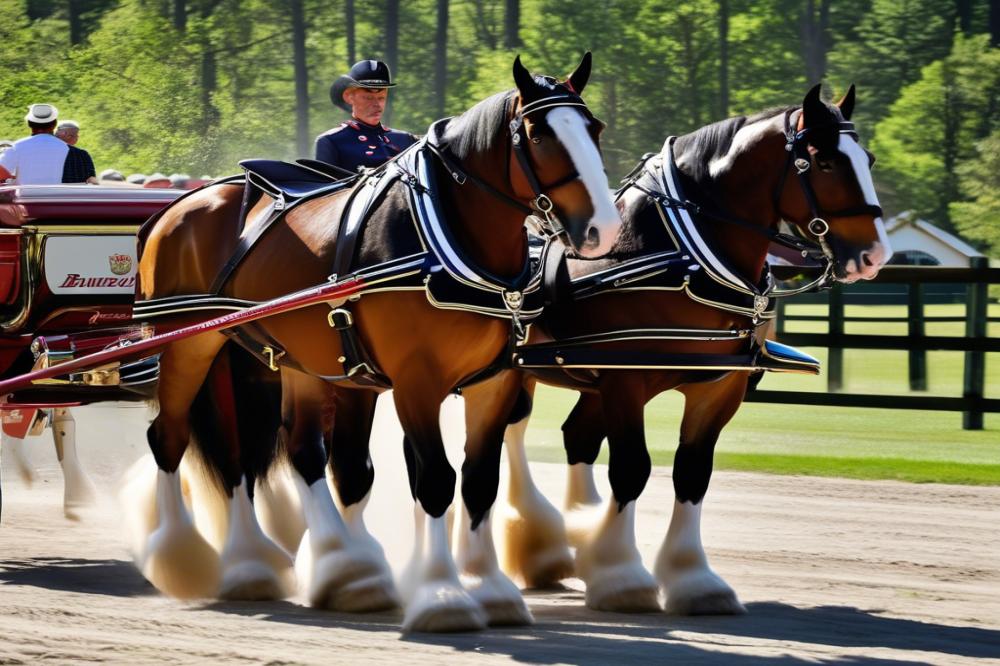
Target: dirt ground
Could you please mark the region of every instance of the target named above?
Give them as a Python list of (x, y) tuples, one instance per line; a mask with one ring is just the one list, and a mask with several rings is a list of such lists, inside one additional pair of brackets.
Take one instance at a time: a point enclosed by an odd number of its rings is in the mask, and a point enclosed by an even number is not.
[[(579, 581), (570, 581), (565, 591), (528, 593), (536, 626), (459, 635), (400, 635), (400, 614), (348, 615), (311, 610), (295, 600), (267, 603), (182, 603), (159, 596), (132, 567), (125, 546), (118, 509), (111, 498), (118, 474), (144, 451), (145, 409), (102, 406), (77, 410), (78, 438), (84, 464), (108, 498), (78, 524), (64, 519), (61, 506), (62, 483), (49, 435), (29, 441), (40, 479), (29, 489), (13, 474), (9, 460), (4, 460), (3, 513), (0, 525), (0, 664), (109, 662), (124, 663), (286, 664), (295, 663), (490, 663), (510, 660), (532, 664), (845, 663), (1000, 663), (1000, 489), (724, 473), (716, 474), (706, 501), (704, 539), (713, 567), (737, 589), (750, 614), (740, 617), (679, 618), (660, 614), (632, 615), (601, 613), (585, 609)], [(367, 515), (394, 566), (405, 560), (412, 535), (396, 425), (380, 406), (375, 457), (378, 481)], [(638, 532), (643, 556), (650, 565), (665, 531), (673, 499), (668, 469), (656, 469), (639, 504)], [(556, 465), (535, 465), (536, 480), (556, 503), (563, 493), (563, 469)], [(444, 420), (457, 418), (458, 401), (445, 408)]]

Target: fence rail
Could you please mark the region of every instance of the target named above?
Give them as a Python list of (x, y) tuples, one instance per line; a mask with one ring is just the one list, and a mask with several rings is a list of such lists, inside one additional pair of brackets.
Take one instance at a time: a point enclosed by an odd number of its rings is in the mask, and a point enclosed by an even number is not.
[[(1000, 352), (1000, 339), (987, 337), (987, 324), (1000, 322), (1000, 317), (987, 317), (988, 287), (992, 284), (1000, 284), (1000, 268), (989, 268), (987, 258), (973, 258), (971, 268), (953, 268), (890, 266), (884, 268), (873, 282), (885, 284), (903, 284), (907, 286), (907, 316), (883, 317), (845, 316), (845, 289), (839, 284), (829, 291), (828, 316), (791, 314), (785, 312), (784, 303), (779, 304), (777, 332), (778, 340), (793, 345), (828, 348), (827, 374), (827, 392), (807, 392), (756, 390), (748, 394), (746, 401), (858, 407), (959, 411), (963, 412), (963, 429), (982, 430), (985, 413), (1000, 412), (1000, 399), (985, 398), (985, 353)], [(863, 349), (908, 350), (909, 384), (912, 391), (927, 390), (927, 350), (964, 351), (963, 396), (953, 397), (840, 393), (843, 386), (843, 351), (850, 348)], [(924, 311), (923, 284), (966, 284), (966, 316), (927, 316)], [(908, 323), (907, 335), (847, 334), (844, 329), (847, 322)], [(938, 322), (965, 323), (965, 336), (927, 336), (925, 324)], [(807, 333), (787, 332), (785, 324), (790, 321), (828, 321), (828, 333)], [(776, 268), (777, 277), (786, 277), (791, 269)]]

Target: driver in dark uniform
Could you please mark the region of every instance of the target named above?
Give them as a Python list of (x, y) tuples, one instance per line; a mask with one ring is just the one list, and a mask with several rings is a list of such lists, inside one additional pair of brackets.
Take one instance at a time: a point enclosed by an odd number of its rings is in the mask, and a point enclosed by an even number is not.
[(316, 159), (356, 173), (360, 167), (375, 168), (401, 152), (417, 140), (415, 136), (407, 132), (387, 128), (380, 123), (385, 108), (389, 88), (397, 85), (391, 82), (389, 68), (384, 62), (373, 60), (364, 60), (355, 64), (347, 75), (340, 76), (331, 86), (330, 97), (334, 105), (351, 113), (351, 119), (317, 137), (315, 147)]

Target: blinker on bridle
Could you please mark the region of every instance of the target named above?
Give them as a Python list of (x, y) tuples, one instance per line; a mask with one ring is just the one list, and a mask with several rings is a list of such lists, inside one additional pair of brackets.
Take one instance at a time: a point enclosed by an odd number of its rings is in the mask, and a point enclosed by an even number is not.
[(468, 180), (504, 203), (536, 221), (539, 231), (546, 235), (565, 237), (567, 232), (556, 214), (554, 203), (546, 193), (579, 179), (579, 174), (575, 168), (553, 183), (542, 185), (532, 166), (525, 147), (529, 140), (524, 121), (531, 114), (559, 107), (578, 107), (587, 108), (581, 97), (573, 93), (548, 96), (522, 106), (510, 123), (512, 151), (534, 195), (528, 206), (477, 177), (462, 170), (447, 152), (447, 147), (427, 142), (432, 151), (443, 163), (457, 183), (463, 186)]

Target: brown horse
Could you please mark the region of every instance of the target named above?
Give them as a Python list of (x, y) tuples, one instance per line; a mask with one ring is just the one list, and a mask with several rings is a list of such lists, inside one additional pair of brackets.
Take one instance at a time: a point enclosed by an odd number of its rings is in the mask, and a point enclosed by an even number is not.
[[(685, 614), (744, 612), (733, 590), (709, 567), (700, 536), (701, 502), (709, 486), (715, 441), (742, 404), (761, 341), (761, 327), (773, 313), (773, 287), (765, 262), (770, 241), (782, 240), (809, 253), (809, 247), (773, 231), (780, 219), (796, 225), (828, 264), (828, 274), (843, 282), (873, 278), (891, 254), (870, 174), (870, 156), (859, 145), (850, 118), (854, 104), (854, 88), (835, 106), (821, 102), (818, 85), (807, 94), (802, 106), (722, 121), (667, 142), (661, 153), (643, 162), (618, 195), (624, 223), (619, 241), (606, 260), (571, 259), (568, 263), (574, 297), (559, 301), (533, 328), (529, 343), (553, 341), (556, 363), (538, 362), (524, 382), (529, 394), (537, 381), (580, 390), (580, 398), (562, 428), (569, 466), (565, 521), (532, 484), (523, 449), (529, 408), (513, 416), (505, 438), (510, 450), (512, 519), (506, 523), (505, 569), (530, 585), (544, 585), (568, 574), (574, 568), (566, 540), (577, 546), (575, 569), (587, 584), (586, 601), (593, 608), (627, 611), (657, 610), (662, 586), (668, 611)], [(676, 501), (670, 526), (656, 562), (655, 578), (643, 567), (634, 538), (635, 503), (648, 480), (651, 464), (645, 441), (643, 411), (649, 399), (671, 388), (685, 394), (685, 405), (673, 470)], [(608, 438), (611, 501), (602, 508), (591, 470), (604, 439)], [(573, 340), (590, 340), (582, 350)]]
[[(272, 366), (280, 358), (281, 437), (292, 467), (309, 531), (299, 551), (311, 604), (352, 611), (390, 606), (396, 599), (386, 564), (368, 543), (353, 537), (336, 508), (325, 481), (324, 432), (341, 421), (362, 418), (365, 399), (346, 392), (335, 402), (331, 381), (351, 383), (358, 367), (347, 367), (351, 353), (338, 329), (350, 325), (369, 362), (392, 387), (395, 405), (407, 437), (413, 493), (426, 515), (426, 546), (407, 605), (404, 629), (476, 629), (490, 619), (459, 583), (448, 549), (444, 515), (454, 496), (455, 474), (445, 458), (437, 415), (443, 397), (495, 361), (508, 347), (512, 323), (527, 317), (525, 213), (534, 213), (582, 256), (600, 256), (612, 246), (620, 220), (605, 186), (597, 145), (600, 128), (579, 97), (591, 71), (589, 54), (564, 84), (547, 77), (532, 77), (516, 59), (513, 70), (516, 89), (485, 100), (454, 120), (433, 124), (428, 138), (350, 190), (306, 199), (278, 217), (272, 202), (258, 202), (240, 228), (240, 188), (226, 185), (205, 189), (168, 208), (147, 232), (139, 268), (138, 302), (182, 302), (182, 296), (208, 294), (242, 239), (255, 236), (254, 225), (270, 215), (272, 222), (224, 283), (220, 296), (245, 301), (266, 301), (324, 281), (341, 261), (337, 246), (347, 237), (341, 227), (363, 220), (347, 268), (371, 278), (383, 264), (416, 268), (380, 279), (357, 302), (311, 307), (263, 320), (252, 334), (268, 340)], [(157, 466), (158, 525), (141, 556), (145, 573), (161, 590), (186, 596), (269, 597), (281, 595), (289, 558), (258, 529), (250, 501), (244, 467), (267, 468), (274, 443), (239, 441), (247, 426), (237, 423), (225, 336), (209, 333), (171, 345), (160, 357), (159, 412), (147, 435)], [(201, 389), (214, 399), (220, 441), (199, 441), (229, 496), (229, 532), (219, 559), (193, 528), (181, 499), (178, 469), (192, 432), (190, 410)], [(510, 399), (470, 418), (464, 484), (482, 485), (494, 475), (506, 417), (516, 394), (516, 378), (506, 377)], [(474, 289), (487, 304), (443, 300), (449, 285)], [(453, 280), (434, 294), (447, 272)], [(469, 505), (472, 516), (484, 507)]]

